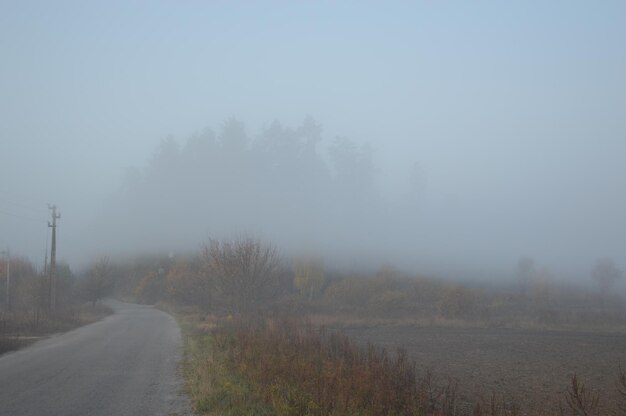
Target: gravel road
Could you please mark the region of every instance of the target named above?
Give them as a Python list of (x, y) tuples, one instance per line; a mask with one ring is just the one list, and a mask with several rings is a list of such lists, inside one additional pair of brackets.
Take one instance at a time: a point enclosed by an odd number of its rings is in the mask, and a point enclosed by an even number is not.
[(101, 321), (36, 343), (22, 350), (0, 356), (0, 416), (58, 415), (105, 416), (124, 415), (191, 415), (189, 400), (180, 392), (183, 382), (177, 370), (182, 351), (180, 328), (171, 316), (153, 307), (110, 301), (109, 305), (114, 308), (115, 313)]

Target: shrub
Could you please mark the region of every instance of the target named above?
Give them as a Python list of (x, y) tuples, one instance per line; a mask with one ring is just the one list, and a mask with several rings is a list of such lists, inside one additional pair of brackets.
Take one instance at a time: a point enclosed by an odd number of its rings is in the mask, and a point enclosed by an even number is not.
[(271, 299), (278, 293), (280, 278), (280, 272), (281, 259), (275, 247), (271, 245), (266, 245), (257, 240), (245, 237), (231, 241), (221, 242), (213, 240), (204, 248), (203, 257), (207, 271), (214, 280), (216, 290), (225, 298), (227, 308), (234, 313), (251, 314), (259, 309), (262, 303)]
[(445, 317), (456, 318), (465, 318), (471, 316), (474, 310), (476, 300), (475, 295), (472, 291), (461, 286), (453, 286), (445, 289), (439, 304), (440, 313)]

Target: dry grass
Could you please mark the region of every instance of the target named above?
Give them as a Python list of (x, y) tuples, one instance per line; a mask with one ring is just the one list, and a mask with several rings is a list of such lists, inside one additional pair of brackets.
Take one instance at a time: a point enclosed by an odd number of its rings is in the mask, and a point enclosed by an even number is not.
[[(362, 348), (337, 331), (327, 331), (302, 320), (268, 319), (253, 322), (197, 314), (180, 317), (186, 338), (186, 353), (185, 368), (188, 390), (194, 400), (196, 411), (206, 415), (325, 415), (342, 416), (346, 415), (513, 416), (519, 415), (548, 416), (550, 412), (524, 410), (514, 401), (497, 391), (481, 397), (460, 397), (459, 386), (463, 381), (447, 378), (439, 378), (431, 370), (421, 375), (416, 370), (416, 364), (401, 350), (390, 352), (372, 345)], [(562, 398), (561, 415), (595, 415), (603, 397), (574, 377), (569, 388)], [(626, 376), (622, 371), (615, 386), (624, 398), (620, 406), (626, 408)], [(621, 408), (607, 409), (609, 415), (618, 415)]]
[(338, 333), (322, 331), (309, 324), (287, 320), (267, 320), (261, 323), (245, 323), (230, 319), (217, 320), (182, 317), (181, 321), (186, 338), (186, 353), (185, 368), (188, 390), (194, 400), (196, 410), (202, 414), (342, 415), (457, 415), (459, 407), (455, 380), (445, 380), (441, 383), (432, 373), (420, 380), (417, 376), (414, 364), (401, 349), (393, 353), (371, 346), (365, 349), (359, 348), (346, 337)]
[(401, 350), (393, 356), (371, 346), (365, 351), (360, 350), (344, 336), (334, 333), (319, 332), (309, 325), (301, 327), (291, 322), (268, 321), (263, 327), (242, 327), (233, 334), (220, 334), (228, 349), (228, 356), (235, 368), (253, 382), (266, 403), (270, 403), (278, 415), (349, 415), (354, 414), (369, 415), (418, 413), (420, 407), (414, 366)]
[(588, 389), (579, 379), (575, 373), (571, 379), (571, 383), (565, 394), (565, 400), (566, 406), (565, 408), (561, 405), (560, 411), (561, 415), (584, 416), (595, 416), (599, 415), (599, 392)]
[(202, 415), (220, 416), (237, 415), (272, 415), (271, 408), (263, 403), (261, 399), (255, 395), (251, 385), (237, 372), (233, 369), (226, 355), (225, 346), (218, 344), (218, 338), (210, 335), (216, 326), (216, 320), (213, 316), (205, 319), (195, 314), (176, 314), (184, 334), (185, 346), (185, 357), (183, 368), (186, 380), (186, 390), (192, 399), (195, 412)]

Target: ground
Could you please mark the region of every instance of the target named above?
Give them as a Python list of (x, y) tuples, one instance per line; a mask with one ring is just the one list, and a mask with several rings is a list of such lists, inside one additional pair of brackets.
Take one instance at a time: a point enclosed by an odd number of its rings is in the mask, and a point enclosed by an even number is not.
[(415, 361), (421, 373), (431, 368), (442, 381), (451, 376), (459, 380), (461, 394), (467, 397), (488, 396), (493, 391), (503, 394), (506, 399), (515, 401), (528, 410), (556, 410), (572, 374), (576, 373), (585, 384), (601, 392), (601, 400), (606, 404), (618, 398), (615, 391), (617, 377), (620, 365), (626, 369), (626, 334), (607, 333), (492, 329), (423, 328), (386, 326), (378, 327), (345, 329), (345, 333), (360, 343), (370, 342), (389, 349), (404, 348)]

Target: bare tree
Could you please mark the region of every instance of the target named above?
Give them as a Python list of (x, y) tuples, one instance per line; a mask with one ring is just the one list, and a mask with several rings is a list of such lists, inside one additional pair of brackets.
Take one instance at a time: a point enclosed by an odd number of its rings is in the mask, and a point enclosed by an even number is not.
[(592, 279), (598, 283), (600, 287), (600, 290), (603, 296), (607, 295), (617, 280), (619, 280), (623, 275), (623, 271), (619, 269), (611, 258), (602, 258), (597, 260), (592, 270)]
[(248, 237), (244, 237), (226, 242), (220, 242), (212, 239), (204, 248), (203, 255), (208, 271), (212, 275), (217, 290), (229, 303), (228, 308), (233, 312), (247, 314), (256, 311), (262, 302), (268, 300), (275, 293), (279, 280), (280, 257), (274, 246), (263, 244), (259, 241)]

